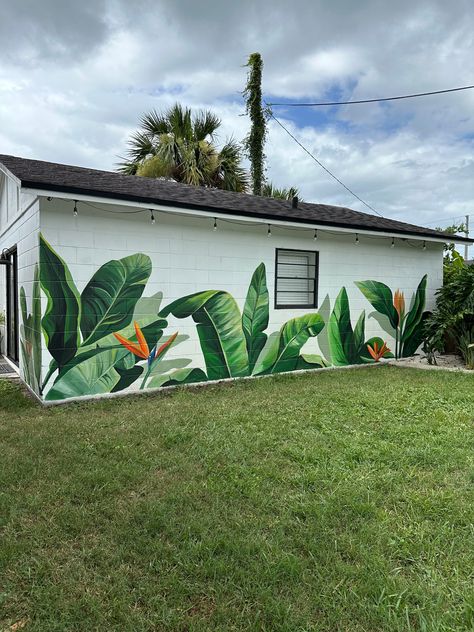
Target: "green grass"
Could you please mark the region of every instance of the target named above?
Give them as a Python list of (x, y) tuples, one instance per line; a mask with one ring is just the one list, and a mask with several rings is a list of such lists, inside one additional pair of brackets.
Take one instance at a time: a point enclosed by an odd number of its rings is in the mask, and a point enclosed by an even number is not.
[(0, 631), (18, 622), (26, 632), (83, 631), (318, 631), (451, 631), (474, 630), (474, 375), (385, 367), (277, 377), (141, 398), (128, 398), (42, 409), (8, 383), (0, 380), (0, 579)]

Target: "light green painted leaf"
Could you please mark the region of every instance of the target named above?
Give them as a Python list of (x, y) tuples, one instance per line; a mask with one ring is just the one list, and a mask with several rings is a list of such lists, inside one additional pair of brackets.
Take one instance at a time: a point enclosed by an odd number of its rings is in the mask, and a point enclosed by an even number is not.
[(308, 369), (323, 368), (331, 366), (331, 365), (323, 356), (316, 354), (301, 354), (298, 359), (297, 369)]
[(59, 366), (63, 366), (75, 355), (79, 342), (79, 331), (78, 327), (80, 312), (79, 294), (66, 264), (61, 258), (40, 233), (40, 278), (41, 286), (47, 298), (47, 305), (42, 321), (42, 326), (48, 350)]
[(248, 356), (240, 312), (236, 302), (232, 296), (226, 292), (210, 290), (190, 295), (177, 300), (166, 307), (160, 312), (160, 316), (167, 317), (170, 313), (179, 318), (192, 317), (196, 324), (209, 379), (221, 379), (248, 375)]
[(119, 352), (115, 350), (106, 350), (98, 353), (79, 363), (57, 379), (48, 392), (45, 399), (49, 401), (65, 399), (72, 397), (110, 393), (122, 377), (114, 367)]
[(171, 373), (158, 376), (155, 377), (149, 382), (148, 387), (156, 388), (156, 387), (203, 382), (208, 380), (207, 376), (202, 369), (196, 368), (187, 368), (183, 369), (179, 369)]
[(82, 310), (80, 322), (84, 345), (89, 345), (114, 332), (119, 331), (131, 323), (137, 302), (141, 296), (152, 270), (151, 259), (146, 255), (139, 253), (117, 260), (112, 260), (101, 266), (91, 279), (81, 294), (81, 306)]
[(251, 374), (259, 355), (265, 344), (268, 336), (264, 333), (268, 326), (269, 316), (269, 295), (266, 282), (266, 271), (264, 263), (261, 263), (255, 271), (252, 277), (244, 306), (242, 317), (242, 325), (245, 336), (249, 362), (249, 371)]
[(393, 304), (393, 297), (391, 289), (383, 283), (371, 280), (356, 282), (355, 283), (369, 301), (376, 311), (387, 316), (393, 328), (396, 329), (399, 321), (399, 316)]
[(324, 327), (324, 322), (321, 316), (316, 313), (311, 313), (290, 320), (282, 326), (278, 336), (272, 339), (271, 344), (266, 347), (265, 353), (260, 354), (253, 373), (254, 375), (258, 375), (297, 370), (301, 347), (312, 337), (317, 336)]

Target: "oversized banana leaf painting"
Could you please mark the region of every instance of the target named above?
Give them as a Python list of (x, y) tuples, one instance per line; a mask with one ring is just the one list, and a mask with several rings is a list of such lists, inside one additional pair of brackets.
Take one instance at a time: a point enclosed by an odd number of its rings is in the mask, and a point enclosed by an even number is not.
[[(291, 318), (276, 331), (269, 333), (269, 296), (265, 266), (262, 262), (252, 274), (242, 311), (233, 296), (224, 290), (204, 290), (180, 298), (162, 307), (162, 293), (147, 297), (143, 296), (152, 271), (152, 262), (146, 254), (138, 253), (105, 263), (97, 270), (80, 293), (66, 263), (41, 234), (40, 239), (40, 265), (36, 268), (33, 286), (32, 312), (28, 313), (26, 296), (23, 287), (20, 292), (22, 320), (21, 343), (25, 381), (47, 400), (61, 400), (69, 398), (239, 377), (266, 375), (296, 370), (378, 362), (381, 358), (402, 357), (415, 353), (422, 339), (427, 278), (423, 277), (406, 311), (404, 294), (398, 290), (393, 294), (389, 287), (378, 281), (362, 281), (355, 284), (378, 314), (386, 318), (395, 342), (393, 353), (381, 337), (365, 338), (366, 314), (362, 310), (356, 322), (352, 322), (348, 294), (345, 286), (341, 289), (326, 320), (315, 311)], [(169, 315), (177, 319), (193, 319), (203, 358), (204, 367), (192, 367), (189, 359), (176, 357), (176, 346), (187, 338), (176, 331), (167, 332)], [(305, 353), (303, 349), (308, 341), (317, 337), (326, 328), (330, 357)], [(43, 380), (41, 374), (41, 332), (52, 360)], [(41, 289), (45, 307), (41, 316)]]

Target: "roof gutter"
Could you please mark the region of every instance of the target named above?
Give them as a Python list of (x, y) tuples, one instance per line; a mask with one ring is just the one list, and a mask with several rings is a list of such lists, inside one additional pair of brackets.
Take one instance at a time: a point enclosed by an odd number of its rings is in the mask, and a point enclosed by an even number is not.
[(227, 210), (169, 201), (153, 201), (144, 197), (116, 194), (111, 198), (104, 193), (80, 188), (53, 186), (43, 186), (37, 183), (22, 181), (22, 188), (30, 190), (37, 195), (48, 197), (98, 203), (119, 206), (132, 206), (136, 208), (150, 209), (187, 216), (194, 216), (211, 218), (216, 217), (223, 217), (237, 221), (276, 226), (293, 226), (291, 227), (327, 230), (332, 228), (342, 233), (356, 233), (386, 237), (395, 237), (440, 243), (474, 243), (474, 239), (469, 239), (455, 235), (448, 237), (437, 236), (430, 233), (411, 233), (407, 231), (393, 229), (388, 231), (376, 228), (365, 228), (355, 224), (333, 222), (309, 221), (301, 221), (282, 218), (277, 218), (273, 215), (249, 213), (242, 213), (236, 214)]

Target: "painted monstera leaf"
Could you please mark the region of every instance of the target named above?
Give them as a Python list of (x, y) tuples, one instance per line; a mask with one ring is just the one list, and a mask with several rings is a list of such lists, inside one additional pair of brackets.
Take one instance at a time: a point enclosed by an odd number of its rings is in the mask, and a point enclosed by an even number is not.
[(354, 282), (374, 308), (378, 312), (387, 316), (392, 327), (396, 329), (399, 323), (399, 317), (393, 303), (393, 297), (391, 289), (383, 283), (371, 280), (356, 282)]
[(79, 294), (66, 263), (54, 250), (40, 233), (40, 280), (41, 286), (47, 298), (47, 305), (42, 321), (42, 326), (48, 350), (59, 368), (67, 363), (76, 353), (80, 339), (78, 326), (80, 311)]
[(234, 298), (225, 291), (210, 290), (186, 296), (175, 301), (166, 307), (160, 312), (160, 316), (165, 318), (170, 314), (178, 318), (186, 318), (191, 316), (197, 325), (197, 329), (209, 379), (221, 379), (248, 375), (248, 355), (240, 311)]
[(103, 394), (111, 392), (121, 379), (120, 373), (115, 369), (115, 365), (119, 351), (115, 350), (104, 350), (77, 364), (57, 379), (46, 395), (46, 400), (50, 401), (82, 396), (87, 395), (92, 395)]
[(248, 291), (242, 315), (242, 326), (245, 336), (249, 362), (249, 373), (252, 373), (255, 364), (266, 342), (267, 338), (265, 331), (267, 329), (269, 320), (269, 295), (266, 282), (266, 270), (263, 262), (257, 268), (253, 274)]
[(143, 292), (152, 270), (151, 259), (146, 255), (138, 253), (118, 260), (112, 260), (101, 266), (91, 279), (81, 294), (81, 313), (80, 326), (83, 338), (83, 345), (89, 345), (129, 325), (132, 320), (135, 307)]
[(424, 275), (419, 284), (413, 298), (412, 305), (406, 317), (401, 338), (401, 357), (408, 357), (414, 354), (423, 341), (423, 336), (424, 322), (428, 315), (424, 310), (426, 298), (427, 275)]
[(301, 365), (300, 356), (300, 351), (303, 346), (310, 338), (318, 335), (324, 326), (324, 321), (320, 315), (316, 313), (311, 313), (290, 320), (282, 326), (278, 334), (271, 339), (260, 355), (255, 366), (253, 373), (255, 375), (261, 375), (296, 370)]

